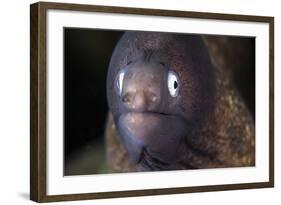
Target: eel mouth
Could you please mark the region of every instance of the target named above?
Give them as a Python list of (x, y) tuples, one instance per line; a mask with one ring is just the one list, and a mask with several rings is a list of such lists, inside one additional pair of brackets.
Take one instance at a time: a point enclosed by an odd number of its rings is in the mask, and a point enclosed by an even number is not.
[(139, 117), (143, 117), (156, 116), (160, 117), (167, 116), (173, 116), (166, 113), (153, 111), (138, 112), (134, 111), (129, 111), (131, 112), (127, 112), (120, 115), (123, 116), (128, 116), (133, 117), (131, 116)]
[(159, 130), (167, 123), (163, 123), (163, 122), (167, 122), (172, 119), (171, 115), (165, 114), (166, 113), (150, 112), (129, 112), (121, 115), (119, 119), (119, 124), (122, 130), (124, 130), (129, 136), (134, 137), (145, 140), (146, 137), (160, 133), (159, 132)]
[(160, 113), (154, 112), (128, 112), (121, 114), (118, 120), (117, 126), (122, 140), (134, 162), (140, 162), (144, 159), (147, 154), (147, 148), (151, 148), (150, 149), (158, 144), (158, 137), (163, 136), (162, 131), (163, 133), (163, 128), (167, 122), (171, 121), (171, 116), (167, 114)]
[(178, 157), (179, 149), (182, 145), (181, 137), (186, 135), (186, 123), (181, 117), (173, 115), (155, 112), (128, 112), (120, 115), (118, 120), (117, 125), (121, 139), (123, 143), (127, 149), (131, 158), (133, 163), (139, 163), (151, 170), (164, 169), (168, 169), (168, 164)]
[(162, 119), (171, 117), (174, 116), (166, 113), (160, 112), (147, 111), (145, 112), (128, 112), (121, 114), (120, 118), (122, 119), (122, 118), (128, 122), (133, 123), (141, 123), (148, 120), (148, 121), (153, 122), (153, 121), (156, 122), (158, 118), (159, 119)]

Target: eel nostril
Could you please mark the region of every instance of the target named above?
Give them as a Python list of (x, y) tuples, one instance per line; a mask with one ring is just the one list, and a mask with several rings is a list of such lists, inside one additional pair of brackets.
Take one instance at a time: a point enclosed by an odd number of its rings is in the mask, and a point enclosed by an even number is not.
[(123, 97), (122, 95), (122, 102), (126, 103), (130, 103), (132, 100), (132, 95), (130, 93), (126, 93)]
[(151, 99), (152, 102), (155, 102), (157, 99), (156, 95), (155, 97), (154, 95)]
[(158, 96), (153, 93), (149, 93), (148, 96), (149, 101), (152, 103), (156, 103), (156, 102), (158, 98), (156, 97)]

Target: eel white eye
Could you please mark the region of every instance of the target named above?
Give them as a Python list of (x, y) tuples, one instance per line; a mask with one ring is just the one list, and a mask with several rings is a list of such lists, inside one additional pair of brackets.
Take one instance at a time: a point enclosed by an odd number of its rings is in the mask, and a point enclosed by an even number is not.
[(176, 73), (172, 71), (169, 71), (168, 74), (168, 79), (167, 84), (168, 82), (168, 88), (169, 92), (172, 97), (176, 97), (178, 95), (179, 89), (179, 79)]
[(116, 81), (116, 86), (118, 95), (121, 96), (123, 87), (123, 83), (125, 72), (124, 70), (121, 70), (118, 75)]

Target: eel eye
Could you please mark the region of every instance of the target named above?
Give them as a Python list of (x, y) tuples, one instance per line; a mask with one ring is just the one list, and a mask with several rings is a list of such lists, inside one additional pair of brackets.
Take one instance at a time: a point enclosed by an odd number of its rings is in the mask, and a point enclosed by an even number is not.
[(176, 73), (172, 71), (169, 71), (168, 74), (168, 82), (167, 80), (168, 88), (169, 92), (172, 97), (176, 97), (178, 95), (179, 89), (179, 79)]
[(125, 72), (126, 71), (122, 70), (118, 73), (116, 80), (116, 86), (118, 95), (121, 96), (123, 87), (123, 83)]

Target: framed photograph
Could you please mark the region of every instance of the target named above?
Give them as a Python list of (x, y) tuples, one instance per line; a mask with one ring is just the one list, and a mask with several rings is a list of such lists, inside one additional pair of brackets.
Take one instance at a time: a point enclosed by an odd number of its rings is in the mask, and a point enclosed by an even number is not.
[(274, 17), (148, 9), (40, 2), (31, 5), (30, 11), (31, 117), (30, 156), (30, 198), (36, 202), (43, 202), (184, 193), (274, 187)]

